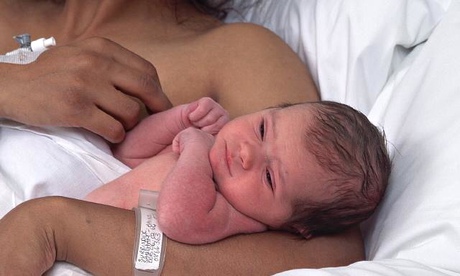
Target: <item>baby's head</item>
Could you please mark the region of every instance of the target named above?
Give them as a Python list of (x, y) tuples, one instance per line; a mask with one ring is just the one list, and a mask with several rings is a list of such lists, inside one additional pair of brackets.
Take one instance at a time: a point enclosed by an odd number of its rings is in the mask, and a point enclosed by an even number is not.
[(391, 168), (384, 136), (364, 115), (348, 106), (331, 102), (316, 102), (276, 107), (239, 117), (226, 124), (216, 136), (215, 142), (210, 152), (210, 160), (217, 189), (236, 210), (274, 229), (283, 229), (299, 233), (306, 237), (322, 234), (338, 232), (364, 220), (372, 214), (384, 194)]
[(304, 104), (313, 113), (313, 119), (305, 131), (305, 145), (308, 153), (313, 155), (322, 171), (321, 176), (317, 179), (308, 179), (307, 182), (320, 181), (330, 195), (329, 199), (315, 200), (311, 198), (307, 200), (297, 199), (294, 203), (292, 216), (281, 228), (290, 231), (296, 232), (307, 238), (312, 236), (336, 233), (358, 224), (371, 216), (384, 195), (391, 169), (391, 162), (387, 151), (385, 138), (382, 132), (376, 127), (360, 112), (346, 105), (334, 102), (323, 101)]

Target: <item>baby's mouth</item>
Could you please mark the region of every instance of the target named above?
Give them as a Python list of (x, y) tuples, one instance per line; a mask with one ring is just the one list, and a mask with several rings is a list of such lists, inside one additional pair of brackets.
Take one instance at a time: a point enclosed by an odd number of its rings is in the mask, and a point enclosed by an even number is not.
[(232, 176), (231, 167), (232, 161), (232, 157), (230, 152), (229, 152), (227, 143), (225, 143), (225, 160), (229, 174), (231, 175), (229, 176)]

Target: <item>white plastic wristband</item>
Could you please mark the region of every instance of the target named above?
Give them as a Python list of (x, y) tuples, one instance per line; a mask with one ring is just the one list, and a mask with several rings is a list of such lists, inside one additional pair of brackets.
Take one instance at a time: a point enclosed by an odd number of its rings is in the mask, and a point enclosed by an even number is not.
[(159, 228), (156, 215), (156, 200), (158, 196), (158, 192), (141, 190), (139, 196), (139, 208), (134, 208), (136, 215), (136, 239), (134, 249), (134, 276), (160, 275), (164, 264), (166, 240), (162, 232)]

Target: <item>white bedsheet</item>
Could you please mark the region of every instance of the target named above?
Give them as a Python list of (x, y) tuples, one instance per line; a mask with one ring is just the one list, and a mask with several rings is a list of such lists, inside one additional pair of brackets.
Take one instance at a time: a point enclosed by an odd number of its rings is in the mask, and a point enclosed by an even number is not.
[(0, 119), (0, 218), (7, 211), (27, 199), (51, 195), (58, 195), (81, 198), (94, 189), (127, 171), (127, 167), (113, 157), (107, 144), (100, 138), (88, 132), (67, 128), (46, 128), (30, 127)]

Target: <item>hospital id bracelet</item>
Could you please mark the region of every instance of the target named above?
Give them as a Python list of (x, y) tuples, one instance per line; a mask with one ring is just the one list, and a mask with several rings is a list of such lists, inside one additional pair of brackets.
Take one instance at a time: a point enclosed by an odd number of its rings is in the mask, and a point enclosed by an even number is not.
[(134, 266), (134, 276), (160, 276), (163, 267), (165, 256), (166, 239), (163, 234), (158, 225), (156, 213), (156, 200), (158, 196), (157, 192), (141, 190), (139, 196), (139, 207), (134, 209), (136, 216), (136, 238), (134, 248), (133, 260)]

